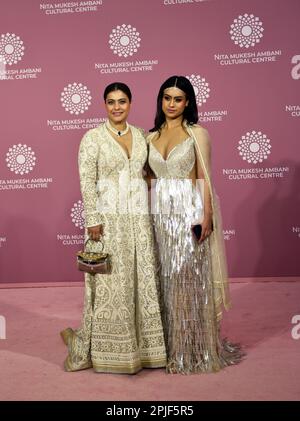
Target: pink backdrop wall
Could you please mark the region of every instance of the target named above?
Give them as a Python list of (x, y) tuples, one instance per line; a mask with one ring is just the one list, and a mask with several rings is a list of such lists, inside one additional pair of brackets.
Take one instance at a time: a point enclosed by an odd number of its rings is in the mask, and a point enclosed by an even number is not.
[(83, 230), (83, 213), (77, 169), (77, 153), (80, 140), (86, 130), (97, 125), (105, 116), (102, 101), (102, 91), (107, 84), (117, 80), (128, 83), (134, 93), (130, 122), (146, 129), (152, 127), (157, 92), (160, 85), (169, 75), (180, 74), (190, 77), (196, 91), (201, 123), (209, 130), (212, 138), (214, 180), (222, 204), (224, 228), (230, 275), (234, 277), (265, 276), (300, 276), (299, 255), (300, 232), (299, 193), (300, 61), (299, 28), (300, 0), (112, 0), (61, 2), (29, 0), (2, 0), (0, 18), (0, 90), (1, 94), (0, 190), (0, 279), (2, 283), (82, 280), (82, 275), (76, 270), (74, 257), (77, 250), (82, 248)]

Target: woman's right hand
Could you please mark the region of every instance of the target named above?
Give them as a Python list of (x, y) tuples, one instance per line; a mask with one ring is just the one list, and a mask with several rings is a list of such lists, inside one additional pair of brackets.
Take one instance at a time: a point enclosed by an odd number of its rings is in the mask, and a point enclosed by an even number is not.
[(92, 227), (88, 227), (87, 231), (88, 231), (89, 238), (94, 241), (99, 241), (101, 236), (103, 235), (103, 225), (99, 225)]

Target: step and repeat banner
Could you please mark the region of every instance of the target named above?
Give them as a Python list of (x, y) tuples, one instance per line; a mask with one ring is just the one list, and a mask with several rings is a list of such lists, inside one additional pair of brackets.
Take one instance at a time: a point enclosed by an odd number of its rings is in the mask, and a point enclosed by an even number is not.
[(84, 209), (80, 193), (77, 160), (78, 147), (84, 133), (105, 120), (102, 95), (106, 85), (115, 81), (125, 82), (132, 90), (133, 98), (130, 122), (147, 130), (153, 126), (156, 98), (160, 86), (165, 79), (174, 74), (187, 76), (194, 86), (199, 112), (199, 123), (208, 129), (211, 135), (214, 183), (221, 202), (230, 277), (299, 276), (300, 215), (299, 196), (300, 166), (299, 142), (300, 116), (300, 51), (299, 36), (300, 0), (110, 0), (76, 1), (1, 0), (0, 9), (0, 241), (0, 283), (72, 281), (83, 280), (83, 275), (76, 270), (75, 254), (84, 244)]

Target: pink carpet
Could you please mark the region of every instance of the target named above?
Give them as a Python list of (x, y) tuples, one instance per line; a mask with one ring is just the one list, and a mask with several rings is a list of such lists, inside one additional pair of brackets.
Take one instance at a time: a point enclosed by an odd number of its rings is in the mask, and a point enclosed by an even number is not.
[(0, 289), (0, 314), (6, 318), (6, 339), (0, 339), (0, 400), (20, 401), (43, 400), (107, 400), (111, 401), (136, 400), (158, 401), (163, 400), (197, 401), (208, 400), (261, 400), (300, 400), (300, 341), (292, 338), (291, 331), (294, 326), (291, 321), (294, 315), (300, 315), (300, 278), (283, 282), (278, 278), (272, 280), (268, 277), (268, 282), (231, 282), (231, 293), (233, 306), (230, 312), (225, 314), (223, 322), (223, 335), (244, 345), (247, 355), (244, 361), (237, 366), (229, 367), (218, 373), (186, 376), (165, 374), (164, 369), (144, 370), (135, 376), (125, 375), (97, 374), (90, 370), (73, 373), (63, 372), (63, 361), (66, 355), (66, 349), (59, 335), (59, 331), (69, 326), (76, 328), (80, 324), (83, 296), (83, 289), (82, 285), (17, 288), (8, 288)]

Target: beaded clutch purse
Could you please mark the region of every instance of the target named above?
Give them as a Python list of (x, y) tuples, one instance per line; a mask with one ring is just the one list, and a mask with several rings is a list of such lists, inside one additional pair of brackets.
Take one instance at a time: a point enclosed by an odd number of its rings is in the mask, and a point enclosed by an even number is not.
[[(85, 251), (80, 251), (76, 253), (77, 259), (77, 266), (80, 271), (86, 272), (90, 274), (107, 274), (111, 273), (111, 266), (110, 257), (108, 253), (98, 252), (89, 252)], [(87, 244), (90, 240), (89, 238), (85, 243), (84, 247), (85, 249)], [(103, 243), (101, 241), (102, 247), (103, 251)]]

